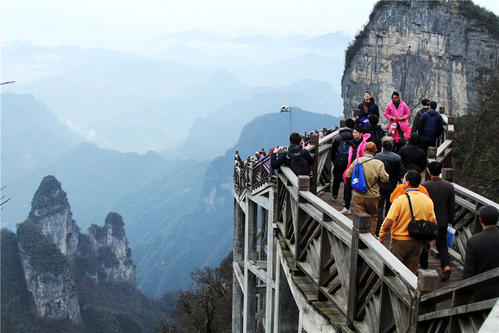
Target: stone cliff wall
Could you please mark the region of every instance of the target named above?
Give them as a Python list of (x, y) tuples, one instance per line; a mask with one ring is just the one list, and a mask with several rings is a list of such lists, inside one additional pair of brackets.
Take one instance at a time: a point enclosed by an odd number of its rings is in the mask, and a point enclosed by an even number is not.
[(19, 225), (17, 233), (18, 237), (18, 246), (26, 284), (33, 297), (37, 312), (42, 317), (46, 317), (52, 319), (69, 319), (75, 323), (79, 323), (81, 319), (80, 314), (80, 309), (73, 278), (72, 272), (68, 260), (50, 240), (50, 239), (42, 234), (39, 226), (28, 220)]
[(27, 287), (32, 294), (38, 315), (52, 319), (70, 319), (74, 324), (81, 321), (79, 302), (76, 291), (75, 276), (89, 278), (96, 283), (103, 282), (126, 282), (135, 285), (135, 266), (131, 258), (131, 251), (128, 246), (122, 217), (116, 213), (109, 213), (102, 228), (93, 224), (89, 229), (89, 235), (81, 234), (78, 227), (73, 219), (69, 203), (59, 181), (53, 176), (46, 176), (42, 181), (32, 200), (32, 207), (27, 220), (20, 224), (17, 229), (18, 247)]
[(129, 282), (135, 284), (135, 267), (131, 259), (131, 251), (128, 247), (128, 242), (125, 233), (123, 220), (120, 214), (114, 213), (109, 213), (106, 218), (104, 227), (100, 227), (96, 225), (92, 225), (89, 229), (89, 238), (94, 255), (101, 257), (101, 265), (99, 268), (100, 272), (99, 276), (103, 276), (105, 280), (119, 282)]
[(409, 106), (413, 110), (419, 109), (421, 99), (426, 97), (445, 107), (451, 115), (462, 115), (479, 109), (483, 98), (479, 89), (481, 83), (490, 79), (490, 72), (499, 64), (499, 24), (497, 17), (481, 9), (469, 2), (444, 1), (380, 1), (375, 6), (367, 24), (347, 51), (344, 74), (342, 80), (342, 93), (345, 117), (351, 117), (352, 112), (362, 100), (363, 93), (367, 90), (371, 91), (382, 112), (391, 99), (391, 93), (395, 90), (400, 92), (401, 97)]
[(75, 224), (77, 223), (72, 219), (72, 215), (66, 194), (62, 189), (58, 180), (53, 176), (45, 176), (42, 181), (32, 200), (32, 208), (29, 214), (29, 219), (39, 225), (43, 234), (51, 239), (61, 252), (63, 254), (70, 257), (74, 255), (78, 244), (79, 227)]

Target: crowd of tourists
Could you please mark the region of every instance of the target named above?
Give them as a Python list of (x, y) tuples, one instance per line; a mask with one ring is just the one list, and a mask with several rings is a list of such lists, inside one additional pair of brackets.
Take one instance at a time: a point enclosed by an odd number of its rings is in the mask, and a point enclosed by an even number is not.
[[(390, 251), (414, 273), (420, 268), (428, 268), (428, 254), (434, 242), (438, 251), (441, 264), (441, 278), (444, 282), (450, 278), (451, 268), (448, 251), (448, 229), (454, 225), (455, 194), (453, 184), (441, 179), (442, 165), (436, 161), (427, 164), (427, 148), (436, 146), (437, 140), (443, 132), (443, 118), (436, 110), (438, 104), (425, 98), (421, 101), (422, 108), (413, 115), (412, 127), (410, 123), (411, 110), (395, 90), (392, 94), (391, 102), (386, 106), (383, 115), (388, 123), (384, 129), (379, 124), (380, 116), (379, 109), (370, 92), (366, 91), (362, 102), (354, 112), (352, 118), (345, 121), (345, 127), (341, 128), (332, 145), (332, 173), (331, 196), (333, 201), (338, 201), (339, 189), (343, 182), (343, 215), (352, 214), (351, 200), (354, 204), (353, 211), (367, 213), (370, 217), (370, 232), (382, 242), (390, 235)], [(499, 211), (491, 206), (484, 206), (477, 212), (483, 231), (471, 237), (467, 243), (464, 271), (464, 279), (499, 266), (499, 231), (496, 227), (499, 217)], [(291, 133), (289, 147), (285, 150), (279, 147), (271, 149), (271, 169), (277, 169), (282, 165), (289, 166), (296, 175), (310, 175), (313, 159), (311, 153), (304, 148), (310, 140), (310, 133), (301, 134)], [(499, 296), (499, 287), (488, 294)], [(318, 135), (323, 136), (332, 131), (324, 129)]]

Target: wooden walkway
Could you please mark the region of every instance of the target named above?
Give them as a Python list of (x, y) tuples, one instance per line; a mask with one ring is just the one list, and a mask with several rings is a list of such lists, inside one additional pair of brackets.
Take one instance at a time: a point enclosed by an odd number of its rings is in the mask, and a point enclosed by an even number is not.
[[(454, 282), (462, 280), (463, 266), (451, 256), (450, 257), (451, 260), (450, 265), (452, 269), (451, 275), (448, 281), (443, 281), (439, 280), (438, 288), (441, 288), (454, 283)], [(339, 192), (337, 201), (332, 201), (331, 192), (322, 192), (319, 197), (340, 212), (344, 208), (343, 203), (343, 198), (344, 184), (342, 182)], [(428, 269), (436, 270), (440, 276), (442, 272), (440, 265), (440, 260), (438, 257), (438, 252), (433, 249), (430, 254), (428, 260)], [(389, 250), (390, 236), (387, 236), (382, 244)], [(353, 214), (344, 215), (352, 221)], [(354, 211), (353, 206), (353, 198), (352, 200), (351, 208), (352, 214)]]
[[(236, 151), (234, 167), (234, 212), (233, 332), (412, 332), (477, 332), (499, 298), (475, 302), (473, 292), (485, 286), (499, 284), (499, 268), (461, 281), (462, 267), (467, 240), (478, 230), (477, 211), (482, 205), (493, 205), (499, 209), (499, 205), (454, 183), (456, 196), (455, 221), (456, 236), (454, 249), (449, 249), (452, 271), (450, 280), (444, 283), (440, 279), (440, 259), (432, 253), (429, 257), (429, 270), (420, 269), (417, 277), (388, 250), (389, 238), (382, 245), (369, 231), (370, 217), (365, 213), (342, 214), (342, 185), (337, 201), (333, 203), (329, 191), (332, 142), (339, 130), (323, 138), (312, 136), (310, 145), (306, 147), (314, 157), (313, 178), (302, 176), (298, 177), (287, 167), (281, 166), (277, 178), (268, 166), (270, 157), (257, 161), (242, 161)], [(437, 147), (428, 149), (428, 161), (440, 161), (451, 176), (450, 161), (454, 129), (450, 118), (445, 118), (446, 130)]]

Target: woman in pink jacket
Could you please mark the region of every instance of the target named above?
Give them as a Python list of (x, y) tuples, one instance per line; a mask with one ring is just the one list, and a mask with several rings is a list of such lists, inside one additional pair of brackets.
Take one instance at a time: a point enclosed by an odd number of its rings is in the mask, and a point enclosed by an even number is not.
[(349, 148), (348, 164), (343, 174), (343, 180), (345, 185), (344, 190), (344, 199), (345, 203), (344, 208), (341, 212), (343, 214), (351, 214), (350, 206), (352, 197), (352, 191), (351, 182), (347, 181), (346, 177), (346, 173), (352, 162), (356, 159), (365, 156), (365, 148), (367, 141), (371, 138), (371, 134), (367, 133), (364, 133), (364, 129), (360, 126), (356, 126), (353, 132), (353, 136), (354, 140), (353, 144)]
[(389, 122), (388, 126), (386, 128), (389, 132), (394, 140), (396, 144), (396, 146), (400, 146), (400, 140), (399, 127), (402, 132), (405, 139), (409, 139), (411, 134), (411, 128), (408, 120), (411, 113), (409, 108), (407, 104), (400, 99), (398, 92), (394, 91), (392, 94), (392, 101), (385, 107), (384, 115)]

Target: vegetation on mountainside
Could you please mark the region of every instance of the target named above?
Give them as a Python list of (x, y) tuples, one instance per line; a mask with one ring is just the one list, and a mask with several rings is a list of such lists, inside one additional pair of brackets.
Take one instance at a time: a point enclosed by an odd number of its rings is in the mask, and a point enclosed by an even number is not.
[(49, 273), (55, 275), (70, 271), (68, 263), (57, 247), (45, 236), (41, 232), (40, 227), (30, 220), (27, 220), (18, 226), (17, 233), (18, 240), (22, 248), (29, 257), (29, 263), (36, 272), (43, 273)]
[(497, 113), (497, 107), (499, 104), (499, 65), (494, 72), (491, 80), (487, 83), (483, 85), (481, 90), (484, 94), (484, 99), (476, 103), (476, 113), (460, 117), (456, 120), (456, 136), (453, 154), (453, 161), (456, 174), (454, 180), (458, 183), (496, 202), (499, 202), (499, 173), (497, 168), (499, 164), (499, 146), (497, 143), (497, 138), (499, 126), (499, 119)]
[(172, 318), (161, 322), (160, 333), (167, 333), (200, 332), (210, 332), (214, 333), (231, 331), (232, 300), (232, 252), (220, 264), (217, 268), (212, 268), (196, 269), (191, 274), (196, 286), (194, 290), (181, 291), (176, 304), (176, 309)]
[(458, 7), (458, 12), (464, 16), (473, 20), (477, 26), (483, 27), (491, 34), (497, 38), (499, 38), (499, 18), (492, 12), (480, 6), (475, 4), (470, 0), (465, 0), (463, 1), (456, 1), (455, 3)]

